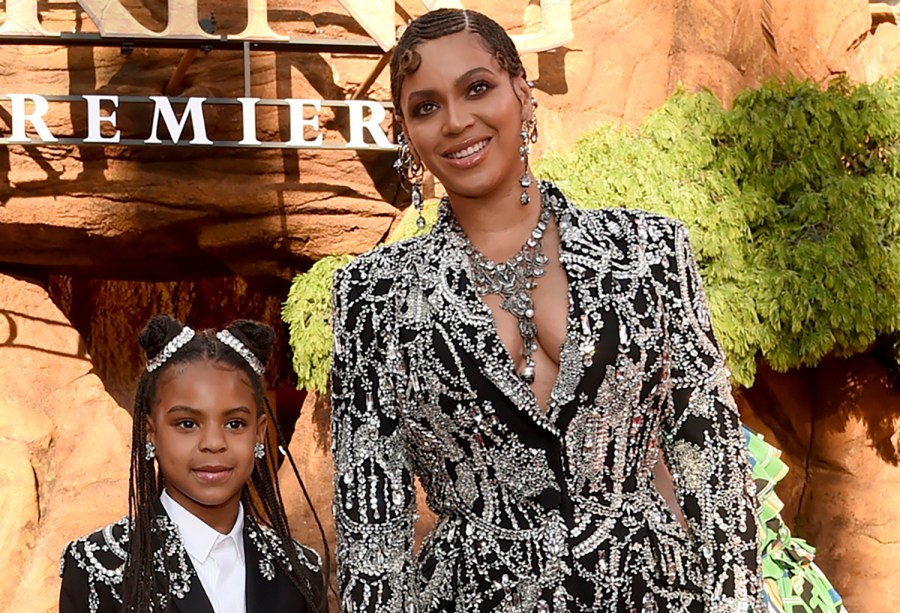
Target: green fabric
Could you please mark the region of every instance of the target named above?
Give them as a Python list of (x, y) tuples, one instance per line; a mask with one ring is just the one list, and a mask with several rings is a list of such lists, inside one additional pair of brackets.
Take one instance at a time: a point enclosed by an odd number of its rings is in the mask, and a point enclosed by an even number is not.
[(784, 505), (775, 492), (775, 486), (788, 473), (788, 467), (780, 458), (781, 452), (765, 442), (763, 437), (745, 428), (745, 436), (751, 460), (753, 478), (756, 483), (759, 504), (758, 515), (761, 526), (761, 545), (762, 567), (767, 608), (770, 613), (837, 613), (844, 610), (840, 596), (819, 568), (814, 564), (815, 549), (803, 539), (793, 537), (780, 515)]

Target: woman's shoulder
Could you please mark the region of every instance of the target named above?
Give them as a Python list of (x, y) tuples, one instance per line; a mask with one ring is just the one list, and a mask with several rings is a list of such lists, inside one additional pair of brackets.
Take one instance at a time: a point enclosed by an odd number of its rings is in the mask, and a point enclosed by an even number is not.
[(87, 573), (91, 576), (110, 576), (121, 575), (124, 571), (124, 566), (128, 556), (128, 547), (130, 536), (130, 527), (131, 523), (129, 517), (125, 517), (81, 538), (71, 541), (64, 550), (60, 562), (60, 576), (65, 575), (67, 570), (80, 570)]
[(579, 213), (595, 233), (610, 236), (615, 239), (640, 239), (644, 242), (654, 239), (661, 239), (672, 240), (677, 233), (685, 231), (683, 223), (677, 219), (645, 210), (625, 208), (603, 208), (601, 209), (579, 209)]
[(338, 270), (334, 278), (334, 285), (336, 292), (352, 295), (366, 295), (383, 296), (388, 294), (399, 285), (403, 285), (403, 279), (409, 279), (417, 268), (417, 262), (421, 262), (426, 255), (428, 247), (432, 243), (430, 235), (426, 234), (377, 247), (359, 256)]

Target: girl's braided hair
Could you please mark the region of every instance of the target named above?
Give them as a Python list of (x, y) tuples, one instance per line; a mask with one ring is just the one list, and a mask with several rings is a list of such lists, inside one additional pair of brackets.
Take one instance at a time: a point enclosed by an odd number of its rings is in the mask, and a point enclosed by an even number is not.
[[(155, 546), (151, 539), (157, 514), (156, 501), (165, 484), (163, 473), (156, 474), (153, 464), (143, 458), (147, 435), (147, 421), (153, 405), (160, 376), (175, 365), (207, 360), (227, 365), (245, 374), (250, 381), (258, 406), (275, 430), (277, 442), (274, 446), (268, 436), (265, 440), (267, 462), (256, 462), (250, 481), (243, 486), (241, 500), (246, 513), (262, 524), (270, 526), (281, 542), (291, 567), (286, 568), (279, 557), (274, 558), (314, 611), (325, 611), (327, 594), (321, 585), (314, 585), (302, 571), (305, 567), (293, 542), (279, 486), (274, 459), (279, 447), (285, 453), (315, 518), (325, 547), (325, 574), (327, 578), (330, 564), (327, 540), (322, 527), (264, 390), (262, 377), (255, 372), (246, 359), (216, 337), (216, 330), (203, 330), (172, 354), (162, 366), (150, 372), (144, 370), (139, 380), (134, 407), (129, 492), (129, 513), (131, 529), (122, 593), (125, 611), (139, 613), (162, 610), (162, 603), (157, 601), (157, 594), (169, 595), (168, 574), (154, 571), (153, 555)], [(275, 339), (275, 332), (270, 326), (250, 320), (238, 320), (226, 327), (263, 365), (271, 358)], [(138, 340), (149, 361), (159, 355), (170, 341), (184, 329), (184, 324), (167, 315), (157, 315), (151, 319), (139, 335)]]

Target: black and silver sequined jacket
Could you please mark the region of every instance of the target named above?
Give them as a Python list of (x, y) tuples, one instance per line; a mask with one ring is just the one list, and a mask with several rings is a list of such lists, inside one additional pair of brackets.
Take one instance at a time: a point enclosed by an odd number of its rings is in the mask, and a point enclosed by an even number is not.
[[(59, 613), (119, 613), (123, 610), (122, 587), (130, 537), (130, 519), (124, 518), (87, 536), (71, 542), (64, 551), (60, 564), (61, 587)], [(245, 514), (244, 541), (246, 576), (246, 613), (312, 613), (302, 595), (282, 569), (291, 567), (280, 537), (270, 528), (260, 524), (251, 516)], [(152, 531), (154, 542), (154, 571), (169, 574), (169, 594), (156, 594), (155, 601), (160, 604), (158, 611), (170, 613), (213, 613), (213, 608), (185, 549), (178, 529), (165, 512), (161, 504), (156, 503), (156, 526)], [(316, 552), (295, 542), (301, 562), (314, 590), (321, 594), (324, 587), (319, 556)]]
[[(335, 278), (332, 395), (339, 580), (344, 611), (400, 612), (701, 611), (712, 613), (762, 611), (752, 484), (724, 358), (713, 334), (707, 306), (686, 231), (680, 223), (648, 213), (620, 210), (585, 211), (574, 208), (552, 184), (541, 185), (560, 228), (561, 261), (569, 280), (568, 330), (549, 410), (543, 413), (529, 387), (516, 376), (512, 360), (499, 338), (491, 312), (474, 291), (458, 225), (446, 207), (431, 234), (369, 252), (338, 272)], [(652, 473), (660, 448), (672, 470), (688, 530), (677, 521), (652, 482)], [(414, 558), (415, 476), (420, 479), (438, 523)]]

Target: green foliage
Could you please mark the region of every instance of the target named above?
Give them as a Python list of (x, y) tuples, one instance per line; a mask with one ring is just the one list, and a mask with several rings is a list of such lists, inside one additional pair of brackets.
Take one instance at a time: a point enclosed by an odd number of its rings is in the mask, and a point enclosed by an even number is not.
[(289, 340), (293, 353), (293, 365), (298, 377), (298, 388), (323, 392), (327, 387), (331, 359), (332, 333), (331, 310), (331, 293), (334, 272), (354, 259), (350, 255), (327, 256), (316, 263), (306, 272), (297, 276), (292, 284), (282, 311), (282, 317), (289, 327)]
[[(848, 355), (864, 351), (879, 337), (900, 333), (900, 81), (888, 81), (852, 87), (837, 80), (826, 91), (809, 82), (772, 83), (740, 95), (727, 111), (712, 94), (678, 92), (636, 131), (610, 125), (582, 138), (571, 152), (546, 157), (537, 164), (538, 175), (555, 180), (580, 206), (642, 208), (680, 219), (690, 228), (715, 324), (737, 383), (751, 385), (755, 377), (757, 359), (764, 358), (777, 370), (816, 365), (827, 354)], [(352, 258), (343, 256), (324, 259), (295, 280), (284, 309), (284, 319), (289, 323), (299, 386), (324, 391), (330, 362), (330, 291), (333, 271)], [(407, 212), (391, 240), (418, 234), (413, 213)], [(430, 202), (425, 217), (433, 223), (436, 207)]]
[(538, 174), (554, 180), (582, 206), (643, 208), (681, 219), (690, 227), (716, 326), (737, 382), (752, 385), (760, 356), (778, 370), (815, 365), (827, 354), (848, 355), (866, 350), (878, 337), (900, 333), (900, 89), (898, 81), (852, 87), (840, 80), (824, 91), (808, 81), (772, 84), (739, 95), (730, 111), (723, 109), (712, 95), (677, 93), (635, 133), (611, 126), (583, 138), (570, 153), (547, 157), (539, 163)]

